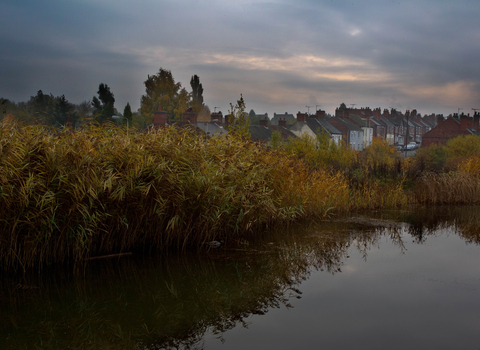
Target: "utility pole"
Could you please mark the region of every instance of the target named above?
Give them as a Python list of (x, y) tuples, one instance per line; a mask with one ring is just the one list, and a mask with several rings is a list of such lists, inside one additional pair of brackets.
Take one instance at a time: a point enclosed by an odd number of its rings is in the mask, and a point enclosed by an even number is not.
[(405, 159), (407, 156), (407, 149), (409, 133), (409, 125), (408, 121), (409, 117), (407, 113), (407, 125), (406, 132), (405, 149)]

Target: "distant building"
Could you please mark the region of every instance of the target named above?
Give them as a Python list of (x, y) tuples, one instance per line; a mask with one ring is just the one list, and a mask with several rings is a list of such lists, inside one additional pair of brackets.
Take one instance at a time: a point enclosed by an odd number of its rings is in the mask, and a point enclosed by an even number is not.
[(296, 121), (296, 119), (294, 115), (286, 112), (284, 114), (280, 114), (274, 113), (274, 116), (270, 122), (270, 125), (276, 126), (274, 125), (279, 125), (278, 121), (281, 120), (281, 119), (286, 121), (287, 125), (293, 125)]
[(455, 114), (451, 117), (449, 117), (445, 120), (441, 117), (437, 122), (437, 126), (432, 129), (423, 135), (422, 142), (422, 147), (428, 147), (435, 144), (441, 145), (445, 145), (449, 139), (455, 138), (459, 136), (474, 135), (478, 135), (480, 130), (479, 123), (479, 113), (476, 112), (473, 117), (463, 114), (461, 115)]

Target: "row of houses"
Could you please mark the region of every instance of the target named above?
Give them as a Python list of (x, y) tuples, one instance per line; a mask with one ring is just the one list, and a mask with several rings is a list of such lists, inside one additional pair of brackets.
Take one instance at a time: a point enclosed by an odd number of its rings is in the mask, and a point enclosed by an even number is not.
[[(362, 150), (371, 144), (373, 137), (383, 138), (391, 145), (405, 145), (413, 141), (426, 146), (437, 143), (445, 144), (448, 139), (461, 135), (476, 134), (480, 132), (479, 121), (479, 113), (475, 112), (474, 116), (466, 115), (452, 115), (445, 119), (442, 115), (431, 115), (422, 117), (414, 110), (401, 113), (393, 109), (389, 110), (377, 108), (373, 110), (367, 107), (355, 109), (351, 108), (337, 108), (334, 117), (327, 116), (325, 111), (319, 110), (313, 115), (299, 112), (294, 116), (288, 113), (282, 114), (275, 113), (273, 118), (269, 119), (267, 114), (257, 115), (260, 119), (260, 125), (250, 125), (250, 133), (253, 140), (269, 142), (274, 132), (278, 131), (283, 139), (291, 137), (300, 137), (305, 134), (315, 137), (320, 133), (327, 133), (335, 143), (339, 144), (342, 139), (350, 147), (356, 150)], [(228, 131), (228, 118), (220, 112), (212, 113), (210, 122), (197, 122), (197, 116), (195, 110), (189, 109), (184, 114), (182, 123), (194, 125), (210, 136), (226, 135)], [(154, 128), (167, 123), (167, 112), (157, 111), (154, 115)]]

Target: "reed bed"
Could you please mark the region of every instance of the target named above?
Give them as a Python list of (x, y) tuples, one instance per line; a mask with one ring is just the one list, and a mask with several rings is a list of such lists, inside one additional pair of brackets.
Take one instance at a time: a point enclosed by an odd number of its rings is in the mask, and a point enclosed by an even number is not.
[(443, 173), (438, 174), (430, 173), (424, 175), (417, 180), (415, 194), (418, 202), (424, 204), (476, 204), (480, 203), (480, 177), (471, 174), (466, 172), (458, 171), (457, 172)]
[(172, 127), (142, 134), (126, 134), (124, 130), (110, 125), (89, 127), (76, 132), (60, 131), (41, 126), (23, 126), (13, 123), (4, 123), (0, 137), (0, 264), (3, 268), (20, 265), (24, 268), (40, 264), (68, 261), (79, 261), (91, 256), (123, 252), (136, 247), (149, 247), (153, 249), (168, 247), (182, 247), (220, 238), (228, 239), (238, 237), (247, 232), (257, 232), (263, 228), (305, 217), (325, 217), (332, 208), (344, 206), (348, 204), (348, 185), (342, 176), (319, 169), (313, 170), (301, 160), (278, 151), (269, 151), (260, 145), (237, 138), (208, 139), (192, 131)]

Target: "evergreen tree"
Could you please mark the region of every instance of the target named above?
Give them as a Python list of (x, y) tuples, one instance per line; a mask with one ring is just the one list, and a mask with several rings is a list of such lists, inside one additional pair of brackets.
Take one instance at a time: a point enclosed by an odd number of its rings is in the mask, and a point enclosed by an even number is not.
[(123, 116), (123, 117), (127, 119), (130, 125), (132, 125), (132, 117), (133, 115), (130, 104), (127, 101), (127, 104), (124, 109)]
[(202, 106), (203, 104), (203, 87), (198, 76), (194, 75), (191, 79), (190, 84), (192, 88), (192, 99), (194, 104), (197, 105)]
[(97, 121), (101, 123), (111, 118), (111, 117), (115, 112), (114, 105), (115, 99), (113, 94), (107, 84), (100, 83), (98, 93), (98, 99), (95, 95), (92, 100), (92, 105), (94, 109), (94, 116)]
[(64, 95), (55, 98), (55, 104), (54, 111), (52, 117), (52, 124), (57, 127), (63, 126), (67, 125), (69, 115), (70, 116), (70, 120), (72, 124), (72, 127), (75, 127), (77, 117), (75, 111), (75, 106), (71, 103), (67, 101)]

